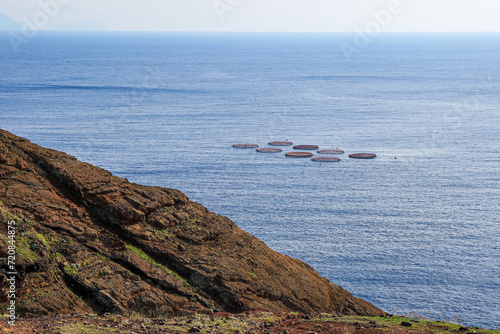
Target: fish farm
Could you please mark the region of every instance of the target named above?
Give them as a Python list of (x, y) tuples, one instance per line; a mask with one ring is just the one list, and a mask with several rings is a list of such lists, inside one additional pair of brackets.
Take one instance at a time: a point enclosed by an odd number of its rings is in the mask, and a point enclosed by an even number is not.
[[(316, 162), (338, 162), (342, 160), (335, 155), (340, 155), (345, 153), (344, 150), (337, 148), (322, 148), (321, 150), (319, 145), (305, 144), (297, 145), (293, 146), (293, 141), (284, 140), (286, 141), (271, 141), (267, 143), (268, 147), (260, 147), (259, 144), (253, 143), (242, 143), (232, 144), (233, 148), (244, 149), (255, 149), (256, 152), (261, 153), (269, 153), (273, 154), (282, 153), (284, 149), (285, 157), (292, 158), (310, 158), (311, 161)], [(347, 156), (352, 159), (373, 159), (377, 157), (377, 155), (373, 153), (352, 153)], [(288, 150), (293, 149), (293, 151), (286, 152), (286, 147), (289, 147)], [(303, 152), (305, 151), (317, 151), (315, 152)], [(278, 148), (277, 146), (285, 147), (283, 148)], [(316, 154), (320, 156), (315, 156)]]

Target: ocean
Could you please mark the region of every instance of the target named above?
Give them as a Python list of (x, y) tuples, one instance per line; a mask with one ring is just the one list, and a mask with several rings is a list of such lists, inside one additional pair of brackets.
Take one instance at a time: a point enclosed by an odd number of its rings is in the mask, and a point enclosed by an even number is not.
[[(271, 33), (70, 33), (40, 32), (14, 49), (6, 33), (0, 34), (0, 127), (43, 146), (60, 150), (140, 184), (177, 188), (218, 214), (225, 215), (277, 251), (304, 260), (333, 282), (389, 312), (400, 313), (414, 312), (426, 317), (491, 328), (500, 328), (500, 33), (403, 34), (385, 32), (360, 46), (353, 34)], [(236, 143), (256, 143), (264, 148), (272, 139), (346, 150), (337, 163), (316, 163), (306, 159), (289, 159), (282, 154), (263, 154), (231, 147)], [(378, 155), (374, 160), (349, 160), (348, 153), (371, 152)]]

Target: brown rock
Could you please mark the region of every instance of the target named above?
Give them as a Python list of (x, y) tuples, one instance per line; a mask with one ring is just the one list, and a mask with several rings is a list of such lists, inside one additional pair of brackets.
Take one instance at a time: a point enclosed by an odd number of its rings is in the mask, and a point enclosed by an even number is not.
[[(164, 315), (215, 311), (238, 312), (257, 309), (275, 312), (287, 312), (374, 315), (381, 315), (382, 311), (328, 281), (302, 261), (274, 252), (258, 239), (243, 231), (228, 218), (214, 214), (199, 204), (191, 201), (178, 190), (133, 184), (102, 169), (80, 161), (64, 153), (40, 147), (0, 129), (0, 233), (5, 239), (8, 219), (14, 219), (18, 222), (17, 241), (19, 250), (17, 268), (19, 273), (18, 308), (21, 317), (78, 313), (142, 313), (146, 316), (156, 317)], [(5, 298), (0, 298), (0, 307), (6, 307)]]

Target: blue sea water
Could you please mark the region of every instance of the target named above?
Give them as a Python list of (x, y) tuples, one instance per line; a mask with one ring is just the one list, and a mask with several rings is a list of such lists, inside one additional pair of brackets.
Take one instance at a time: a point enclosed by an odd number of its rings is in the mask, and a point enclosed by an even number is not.
[[(468, 325), (500, 328), (500, 34), (382, 34), (346, 57), (340, 45), (354, 45), (353, 34), (152, 33), (40, 33), (14, 51), (6, 34), (0, 35), (0, 127), (44, 146), (59, 149), (137, 183), (177, 188), (215, 212), (225, 215), (278, 251), (306, 261), (331, 281), (390, 312), (413, 312), (440, 320), (459, 320)], [(232, 148), (233, 143), (250, 142), (266, 146), (267, 141), (287, 139), (299, 144), (312, 144), (354, 152), (373, 152), (379, 156), (373, 160), (353, 160), (344, 155), (339, 163), (320, 163)]]

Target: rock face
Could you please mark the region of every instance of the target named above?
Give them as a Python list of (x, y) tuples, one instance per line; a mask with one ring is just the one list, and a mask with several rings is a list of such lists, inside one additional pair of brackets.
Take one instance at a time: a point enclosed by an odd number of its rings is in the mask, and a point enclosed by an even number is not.
[[(130, 314), (135, 312), (150, 317), (197, 312), (263, 310), (274, 312), (288, 312), (377, 315), (384, 312), (369, 303), (332, 284), (303, 262), (273, 251), (256, 238), (243, 231), (227, 218), (210, 212), (200, 204), (191, 201), (178, 190), (133, 184), (102, 169), (80, 161), (64, 153), (40, 147), (0, 129), (0, 252), (2, 271), (0, 275), (1, 286), (6, 287), (7, 224), (10, 219), (17, 222), (16, 243), (16, 267), (19, 277), (17, 284), (17, 312), (23, 317), (63, 314), (104, 312)], [(7, 307), (7, 290), (0, 291), (0, 307)]]

